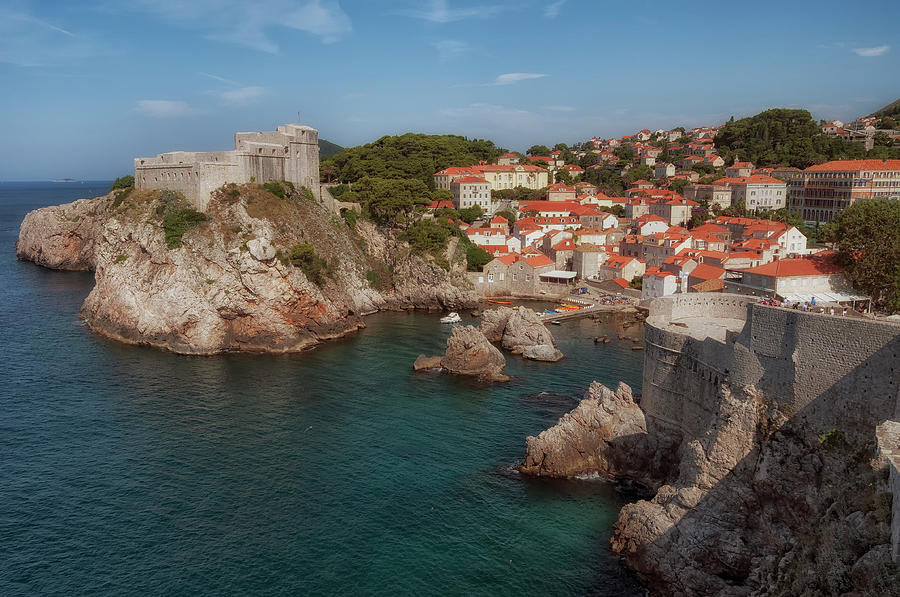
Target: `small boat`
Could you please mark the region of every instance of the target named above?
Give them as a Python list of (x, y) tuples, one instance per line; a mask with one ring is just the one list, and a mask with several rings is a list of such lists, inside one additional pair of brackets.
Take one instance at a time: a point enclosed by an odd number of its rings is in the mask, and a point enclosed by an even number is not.
[(554, 325), (561, 325), (561, 322), (557, 320), (552, 320), (550, 323)]
[(558, 311), (554, 310), (545, 309), (543, 312), (543, 313), (548, 314), (558, 314)]
[(509, 305), (513, 303), (510, 301), (506, 301), (490, 300), (490, 299), (486, 302), (494, 304)]
[(461, 321), (461, 318), (457, 312), (452, 312), (446, 316), (441, 318), (440, 321), (443, 324), (457, 323)]

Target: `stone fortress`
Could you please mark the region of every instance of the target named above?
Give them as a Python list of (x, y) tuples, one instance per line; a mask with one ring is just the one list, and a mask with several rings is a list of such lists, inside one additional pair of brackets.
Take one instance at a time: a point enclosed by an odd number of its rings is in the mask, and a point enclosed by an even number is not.
[[(234, 150), (215, 152), (186, 152), (180, 151), (164, 153), (152, 158), (134, 158), (135, 188), (140, 189), (161, 189), (181, 192), (197, 210), (205, 211), (212, 192), (227, 183), (264, 183), (272, 180), (285, 181), (310, 189), (319, 200), (324, 198), (319, 182), (319, 159), (318, 130), (298, 124), (286, 124), (267, 132), (235, 132)], [(335, 202), (325, 190), (329, 203)]]
[(673, 431), (689, 442), (702, 438), (720, 403), (719, 384), (727, 383), (734, 387), (754, 385), (790, 414), (821, 434), (836, 429), (863, 442), (876, 435), (880, 451), (888, 462), (893, 495), (892, 556), (900, 564), (900, 421), (900, 325), (894, 323), (819, 314), (761, 305), (754, 297), (725, 294), (700, 293), (653, 299), (645, 326), (645, 357), (641, 407), (651, 425)]

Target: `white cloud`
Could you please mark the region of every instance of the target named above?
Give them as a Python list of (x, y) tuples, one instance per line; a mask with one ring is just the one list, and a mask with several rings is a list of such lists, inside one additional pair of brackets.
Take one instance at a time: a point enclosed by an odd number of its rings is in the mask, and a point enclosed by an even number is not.
[(0, 62), (25, 67), (57, 66), (77, 62), (98, 53), (98, 44), (92, 40), (84, 38), (61, 26), (36, 17), (28, 12), (27, 6), (23, 4), (21, 10), (8, 7), (0, 7)]
[(493, 84), (498, 86), (505, 85), (510, 85), (521, 81), (546, 77), (548, 76), (547, 74), (531, 73), (506, 73), (498, 76)]
[(468, 43), (464, 41), (446, 39), (448, 40), (440, 40), (432, 43), (433, 47), (437, 50), (439, 57), (442, 62), (446, 62), (464, 55), (470, 51), (471, 49)]
[(559, 14), (561, 9), (567, 0), (557, 0), (547, 5), (544, 10), (544, 16), (547, 18), (556, 18)]
[(551, 106), (544, 106), (543, 109), (548, 111), (561, 112), (571, 112), (575, 110), (575, 108), (571, 106), (561, 105), (555, 105)]
[(229, 79), (213, 74), (201, 72), (199, 74), (214, 80), (230, 85), (237, 86), (241, 84), (233, 80)]
[(448, 23), (471, 18), (484, 18), (492, 16), (504, 10), (503, 6), (489, 5), (474, 6), (465, 8), (450, 8), (448, 0), (431, 0), (425, 4), (426, 8), (416, 8), (399, 11), (401, 15), (424, 20), (435, 23)]
[(265, 95), (267, 91), (264, 87), (256, 86), (245, 86), (221, 92), (219, 95), (226, 103), (240, 105), (245, 105), (253, 103)]
[(890, 49), (890, 45), (882, 45), (874, 47), (866, 48), (855, 48), (851, 50), (859, 56), (866, 57), (875, 57), (883, 55), (887, 53)]
[(171, 100), (138, 100), (136, 109), (140, 112), (148, 116), (159, 118), (174, 118), (188, 116), (198, 112), (183, 101)]
[(350, 19), (336, 0), (307, 0), (299, 4), (291, 0), (268, 0), (264, 2), (248, 2), (241, 0), (194, 0), (187, 2), (180, 0), (137, 0), (124, 9), (117, 5), (110, 5), (112, 10), (134, 10), (153, 15), (182, 27), (203, 31), (208, 38), (219, 42), (239, 45), (270, 53), (278, 53), (279, 47), (268, 35), (270, 29), (282, 27), (304, 32), (318, 37), (325, 43), (335, 43), (352, 30)]

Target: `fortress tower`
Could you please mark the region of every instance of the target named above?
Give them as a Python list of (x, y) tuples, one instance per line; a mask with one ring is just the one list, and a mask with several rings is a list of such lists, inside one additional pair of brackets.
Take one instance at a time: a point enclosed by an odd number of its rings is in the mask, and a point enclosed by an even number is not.
[(181, 192), (199, 210), (205, 210), (212, 192), (226, 183), (264, 183), (271, 180), (284, 180), (309, 189), (319, 197), (319, 154), (317, 129), (297, 124), (287, 124), (267, 132), (235, 132), (235, 150), (219, 152), (169, 152), (150, 158), (138, 158), (134, 160), (136, 189), (163, 189)]

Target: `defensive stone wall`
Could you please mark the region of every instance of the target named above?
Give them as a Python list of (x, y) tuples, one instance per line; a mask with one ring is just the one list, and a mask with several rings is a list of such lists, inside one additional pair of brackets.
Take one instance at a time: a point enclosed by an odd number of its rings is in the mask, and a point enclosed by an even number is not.
[(645, 327), (646, 346), (642, 406), (649, 417), (660, 425), (675, 427), (690, 438), (702, 434), (717, 409), (718, 392), (721, 382), (736, 387), (753, 384), (785, 410), (821, 432), (836, 429), (870, 438), (877, 424), (895, 415), (900, 399), (900, 325), (770, 307), (755, 303), (752, 297), (723, 294), (674, 297), (653, 300)]
[(235, 132), (235, 150), (219, 152), (189, 152), (177, 151), (134, 160), (136, 189), (163, 189), (181, 192), (199, 210), (205, 210), (212, 192), (226, 183), (247, 183), (252, 181), (263, 183), (273, 180), (283, 180), (311, 189), (319, 199), (319, 163), (318, 132), (313, 128), (296, 124), (288, 124), (267, 132)]

